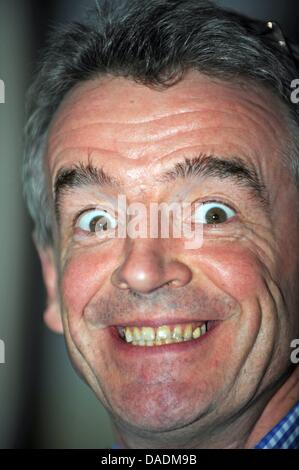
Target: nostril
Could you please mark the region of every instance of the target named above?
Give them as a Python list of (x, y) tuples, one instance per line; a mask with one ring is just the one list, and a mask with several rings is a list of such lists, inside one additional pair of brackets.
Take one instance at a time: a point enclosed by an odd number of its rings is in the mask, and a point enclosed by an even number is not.
[(111, 278), (111, 282), (114, 286), (119, 288), (120, 289), (128, 289), (129, 287), (128, 283), (124, 280), (119, 271), (120, 271), (120, 268), (117, 268), (112, 274)]

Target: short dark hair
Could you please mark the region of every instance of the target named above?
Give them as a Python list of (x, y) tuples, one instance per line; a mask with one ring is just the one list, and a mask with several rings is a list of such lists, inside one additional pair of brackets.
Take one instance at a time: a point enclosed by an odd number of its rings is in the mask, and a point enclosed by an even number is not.
[(54, 114), (67, 92), (77, 83), (99, 76), (111, 75), (125, 77), (148, 86), (162, 88), (171, 86), (183, 77), (184, 73), (191, 69), (225, 80), (248, 79), (270, 88), (285, 104), (293, 119), (298, 121), (298, 108), (290, 101), (291, 83), (298, 71), (297, 64), (283, 46), (266, 32), (266, 24), (249, 19), (236, 13), (224, 10), (205, 0), (104, 0), (98, 2), (84, 23), (75, 22), (57, 29), (51, 34), (27, 99), (27, 123), (25, 129), (25, 150), (23, 175), (25, 196), (29, 210), (35, 222), (37, 242), (42, 245), (52, 244), (51, 218), (49, 208), (49, 198), (43, 166), (43, 157), (48, 128)]

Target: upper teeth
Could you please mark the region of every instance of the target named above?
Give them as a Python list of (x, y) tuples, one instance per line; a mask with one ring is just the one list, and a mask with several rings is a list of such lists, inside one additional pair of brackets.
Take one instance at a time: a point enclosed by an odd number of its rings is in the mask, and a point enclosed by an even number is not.
[(207, 322), (199, 324), (191, 324), (163, 325), (157, 328), (149, 327), (139, 327), (135, 326), (129, 327), (118, 327), (118, 330), (121, 336), (125, 341), (134, 345), (149, 346), (159, 345), (185, 341), (196, 339), (207, 332)]

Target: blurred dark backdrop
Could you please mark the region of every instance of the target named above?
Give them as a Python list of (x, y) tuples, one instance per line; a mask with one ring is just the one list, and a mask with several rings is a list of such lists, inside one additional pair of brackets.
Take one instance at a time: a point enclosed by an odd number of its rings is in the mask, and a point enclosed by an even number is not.
[[(45, 298), (39, 262), (31, 240), (31, 222), (28, 218), (23, 204), (20, 177), (22, 150), (22, 134), (25, 91), (30, 81), (39, 51), (44, 44), (50, 26), (72, 19), (79, 19), (86, 8), (93, 5), (93, 0), (46, 0), (42, 2), (35, 0), (0, 0), (0, 79), (4, 80), (6, 88), (6, 103), (0, 105), (0, 228), (0, 300), (0, 339), (5, 340), (6, 354), (6, 364), (0, 364), (0, 448), (107, 448), (111, 446), (113, 436), (107, 413), (73, 371), (66, 353), (63, 338), (50, 333), (43, 324), (42, 315)], [(278, 21), (287, 35), (294, 41), (299, 41), (299, 0), (220, 0), (216, 3), (261, 19)]]

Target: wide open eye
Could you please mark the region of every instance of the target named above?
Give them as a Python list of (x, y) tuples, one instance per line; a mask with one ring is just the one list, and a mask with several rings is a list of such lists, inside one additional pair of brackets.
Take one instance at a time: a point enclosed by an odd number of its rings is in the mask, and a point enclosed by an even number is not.
[(226, 205), (215, 201), (216, 202), (205, 202), (200, 205), (195, 212), (194, 217), (194, 222), (205, 224), (220, 224), (226, 222), (230, 218), (234, 217), (236, 214), (236, 212)]
[(112, 229), (113, 229), (117, 226), (117, 222), (115, 218), (105, 210), (94, 209), (86, 212), (81, 215), (76, 224), (81, 230), (88, 232), (100, 234), (101, 232), (105, 233)]

